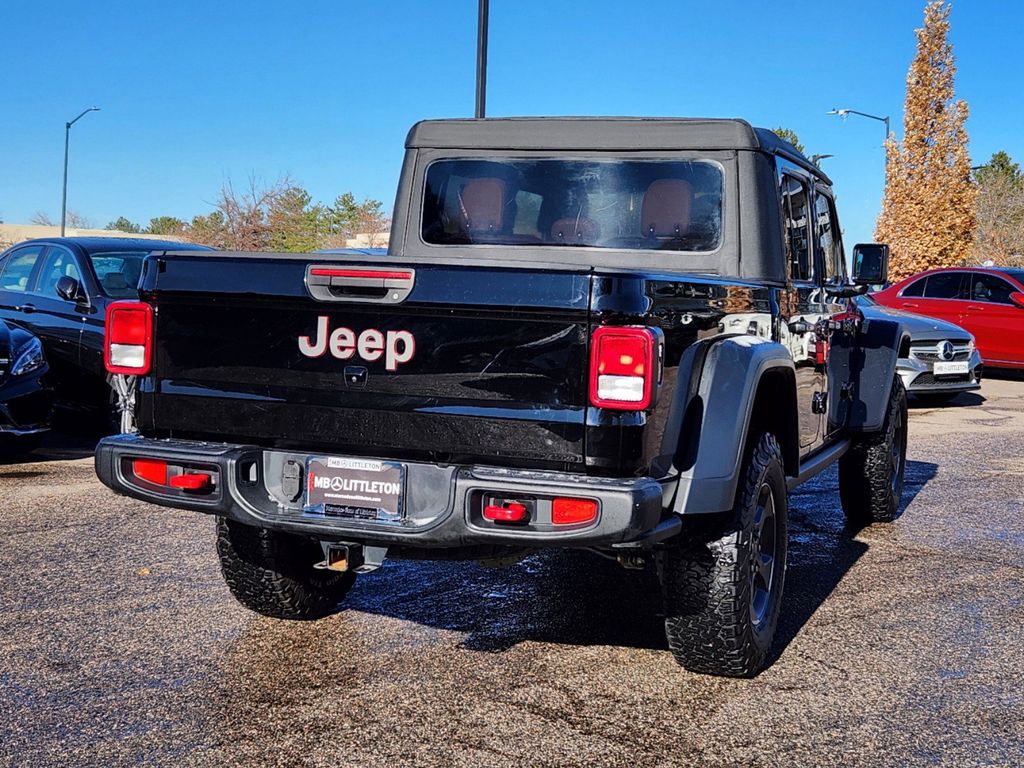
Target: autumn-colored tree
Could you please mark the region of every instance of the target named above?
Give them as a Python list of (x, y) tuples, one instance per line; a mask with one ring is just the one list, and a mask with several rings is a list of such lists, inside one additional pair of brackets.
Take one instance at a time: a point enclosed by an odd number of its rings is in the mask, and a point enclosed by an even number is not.
[[(67, 210), (65, 219), (66, 227), (82, 229), (87, 229), (91, 227), (91, 223), (88, 218), (72, 210)], [(47, 226), (59, 226), (59, 223), (44, 211), (38, 211), (29, 219), (32, 224)]]
[(1005, 151), (993, 153), (992, 159), (974, 174), (978, 186), (977, 213), (977, 226), (975, 232), (973, 259), (979, 263), (991, 261), (999, 265), (1024, 265), (1024, 173)]
[(876, 239), (891, 246), (890, 277), (897, 280), (928, 268), (958, 265), (969, 256), (975, 224), (975, 201), (977, 190), (970, 177), (970, 162), (965, 124), (968, 113), (966, 101), (954, 99), (955, 64), (952, 47), (948, 40), (950, 6), (943, 0), (930, 0), (925, 7), (923, 28), (916, 30), (917, 51), (908, 73), (904, 113), (904, 136), (901, 144), (891, 135), (886, 142), (887, 163), (885, 191), (882, 208), (876, 227)]
[(249, 251), (268, 250), (271, 246), (271, 230), (268, 220), (269, 212), (279, 198), (294, 186), (286, 177), (270, 185), (265, 185), (255, 177), (250, 177), (247, 188), (242, 192), (238, 192), (230, 180), (223, 185), (214, 211), (209, 214), (194, 217), (186, 233), (190, 241), (216, 247), (224, 250)]

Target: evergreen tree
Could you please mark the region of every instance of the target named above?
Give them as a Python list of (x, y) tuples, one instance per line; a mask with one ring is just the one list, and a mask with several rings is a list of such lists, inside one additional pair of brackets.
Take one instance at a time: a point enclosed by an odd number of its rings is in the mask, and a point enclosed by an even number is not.
[(111, 222), (105, 227), (106, 230), (117, 231), (136, 234), (142, 231), (141, 227), (137, 224), (129, 220), (122, 216)]

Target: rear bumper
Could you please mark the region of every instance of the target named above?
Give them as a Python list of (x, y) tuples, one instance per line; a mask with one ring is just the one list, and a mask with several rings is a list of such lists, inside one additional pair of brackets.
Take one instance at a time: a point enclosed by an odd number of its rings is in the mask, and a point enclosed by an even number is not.
[[(309, 454), (264, 449), (254, 446), (151, 439), (133, 435), (120, 435), (103, 439), (97, 447), (95, 461), (98, 478), (113, 491), (156, 504), (224, 516), (249, 525), (311, 535), (321, 539), (425, 549), (453, 549), (480, 545), (526, 547), (580, 547), (611, 546), (642, 540), (645, 544), (661, 537), (650, 533), (663, 521), (661, 483), (651, 478), (610, 479), (567, 474), (477, 466), (445, 466), (403, 461), (406, 468), (405, 516), (401, 522), (366, 521), (304, 513), (302, 499), (282, 482), (284, 464), (304, 466)], [(599, 513), (593, 522), (562, 527), (550, 525), (505, 525), (484, 520), (479, 513), (482, 498), (489, 494), (542, 499), (562, 496), (597, 500)], [(214, 474), (214, 488), (204, 495), (148, 483), (134, 476), (132, 461), (139, 458), (161, 460)]]

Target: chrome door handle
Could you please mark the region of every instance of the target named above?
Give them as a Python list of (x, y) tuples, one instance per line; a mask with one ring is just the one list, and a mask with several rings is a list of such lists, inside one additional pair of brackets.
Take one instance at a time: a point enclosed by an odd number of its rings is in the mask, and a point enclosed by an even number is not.
[(36, 311), (36, 307), (32, 304), (27, 304), (15, 307), (16, 310), (28, 314), (30, 314)]

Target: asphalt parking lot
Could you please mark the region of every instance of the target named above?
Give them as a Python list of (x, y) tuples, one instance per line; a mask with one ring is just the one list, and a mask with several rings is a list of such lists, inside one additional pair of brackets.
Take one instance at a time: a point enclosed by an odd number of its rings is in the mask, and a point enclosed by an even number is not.
[(318, 623), (279, 623), (250, 614), (234, 603), (219, 575), (210, 518), (148, 506), (110, 494), (94, 478), (87, 439), (53, 438), (33, 460), (0, 466), (0, 765), (118, 765), (757, 766), (1024, 765), (1024, 380), (988, 380), (980, 394), (962, 395), (950, 408), (913, 408), (904, 512), (896, 524), (845, 532), (831, 471), (793, 497), (793, 545), (776, 663), (754, 680), (741, 681), (695, 676), (677, 667), (664, 647), (653, 575), (628, 572), (589, 554), (547, 553), (502, 570), (466, 564), (392, 562), (356, 583), (345, 612)]

